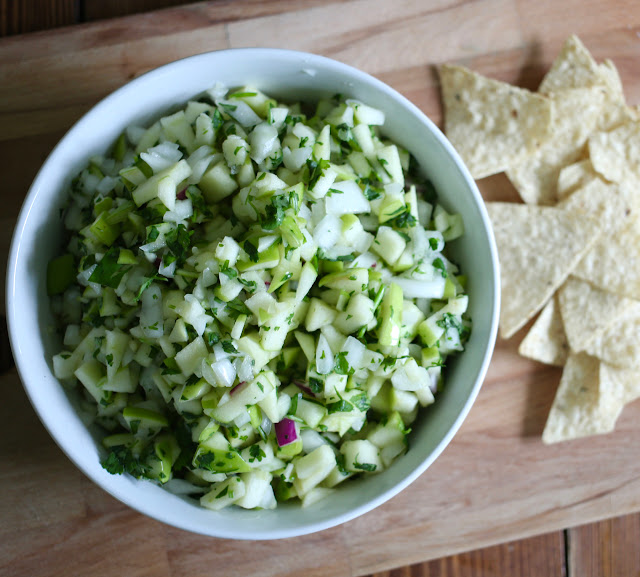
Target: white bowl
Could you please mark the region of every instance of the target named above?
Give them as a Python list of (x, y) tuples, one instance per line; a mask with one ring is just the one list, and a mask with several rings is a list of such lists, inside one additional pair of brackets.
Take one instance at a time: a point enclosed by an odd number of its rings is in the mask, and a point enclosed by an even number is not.
[[(100, 102), (73, 126), (48, 157), (29, 191), (17, 223), (10, 254), (7, 283), (8, 324), (15, 360), (27, 393), (42, 422), (67, 456), (92, 480), (115, 497), (144, 514), (174, 526), (211, 536), (239, 539), (277, 539), (319, 531), (353, 519), (390, 499), (425, 471), (449, 443), (473, 404), (486, 372), (495, 342), (499, 305), (499, 283), (497, 253), (484, 203), (473, 181), (456, 152), (435, 125), (418, 108), (388, 86), (361, 71), (317, 55), (274, 49), (238, 49), (201, 54), (163, 66), (130, 82)], [(467, 233), (452, 244), (454, 255), (467, 277), (473, 330), (465, 351), (447, 367), (445, 391), (412, 427), (410, 450), (382, 474), (342, 484), (333, 497), (306, 508), (286, 503), (273, 510), (258, 511), (229, 508), (216, 513), (200, 507), (197, 502), (175, 496), (150, 482), (109, 474), (100, 466), (99, 436), (84, 425), (70, 399), (52, 373), (51, 356), (60, 350), (45, 288), (46, 263), (61, 250), (63, 228), (58, 214), (65, 202), (64, 189), (92, 155), (105, 152), (127, 125), (143, 123), (213, 86), (217, 81), (231, 87), (249, 83), (282, 100), (311, 100), (341, 92), (386, 112), (385, 134), (411, 151), (439, 191), (440, 202), (448, 209), (462, 214)]]

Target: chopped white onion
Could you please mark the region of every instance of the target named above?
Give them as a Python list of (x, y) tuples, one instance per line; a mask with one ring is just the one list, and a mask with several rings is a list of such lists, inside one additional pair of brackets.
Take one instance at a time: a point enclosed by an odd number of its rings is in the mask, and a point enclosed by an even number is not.
[(213, 150), (210, 146), (204, 145), (192, 153), (187, 160), (188, 163), (191, 167), (192, 173), (188, 180), (189, 184), (198, 184), (206, 171), (210, 165), (218, 155), (214, 154)]
[(192, 201), (188, 198), (181, 200), (176, 200), (173, 210), (167, 211), (163, 216), (163, 220), (166, 222), (182, 223), (193, 215), (193, 208)]
[(164, 266), (164, 261), (162, 261), (159, 266), (158, 271), (159, 274), (168, 278), (173, 278), (175, 274), (176, 266), (176, 261), (171, 262), (168, 266)]
[(393, 281), (402, 289), (404, 298), (408, 298), (439, 299), (443, 298), (445, 287), (445, 279), (441, 276), (433, 278), (431, 281), (411, 279), (402, 277), (394, 277)]
[(432, 393), (436, 393), (438, 388), (438, 383), (440, 379), (442, 367), (440, 366), (434, 366), (436, 367), (431, 367), (427, 369), (430, 378), (430, 382), (429, 387)]
[(257, 125), (249, 136), (249, 143), (251, 147), (251, 157), (256, 163), (260, 164), (279, 147), (278, 132), (275, 127), (266, 123), (262, 123)]
[(110, 176), (105, 176), (98, 185), (96, 189), (99, 194), (104, 195), (109, 193), (115, 186), (118, 181), (117, 179)]
[(213, 346), (213, 350), (216, 361), (220, 361), (226, 359), (230, 357), (229, 353), (225, 351), (220, 343), (218, 343)]
[(316, 351), (316, 369), (319, 374), (328, 374), (334, 369), (334, 357), (328, 342), (325, 336), (321, 334), (318, 339), (318, 343)]
[(253, 379), (254, 375), (252, 360), (249, 356), (244, 356), (235, 359), (234, 363), (237, 373), (238, 378), (241, 382), (248, 381)]
[(283, 153), (283, 162), (286, 168), (297, 173), (311, 156), (312, 152), (312, 146), (307, 146), (305, 147), (295, 148), (292, 150), (288, 147), (284, 147), (282, 151)]
[(235, 368), (229, 359), (222, 359), (211, 364), (211, 368), (215, 376), (218, 385), (224, 387), (231, 387), (236, 379), (236, 372)]
[(216, 103), (223, 107), (225, 113), (226, 113), (239, 123), (243, 128), (252, 127), (260, 124), (262, 120), (251, 108), (246, 102), (238, 99), (233, 99), (229, 100), (220, 100)]
[(167, 142), (163, 142), (147, 150), (147, 152), (141, 152), (140, 156), (152, 169), (155, 174), (172, 166), (178, 162), (182, 158), (182, 154), (177, 143)]
[(101, 180), (101, 178), (85, 170), (82, 174), (81, 177), (84, 192), (89, 195), (93, 195), (96, 191), (97, 187)]
[(229, 89), (223, 84), (217, 81), (216, 83), (211, 89), (207, 90), (207, 93), (211, 98), (214, 102), (218, 102), (219, 100), (224, 99)]

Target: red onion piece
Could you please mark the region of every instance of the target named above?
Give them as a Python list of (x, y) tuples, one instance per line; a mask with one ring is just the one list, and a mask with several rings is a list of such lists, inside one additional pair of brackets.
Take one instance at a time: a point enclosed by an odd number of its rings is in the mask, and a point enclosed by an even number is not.
[(292, 443), (298, 440), (298, 436), (296, 430), (295, 421), (284, 417), (280, 422), (274, 424), (278, 446), (282, 447)]
[(316, 396), (313, 392), (308, 386), (306, 382), (299, 380), (294, 380), (293, 383), (306, 394), (310, 396)]
[(241, 386), (245, 384), (246, 381), (242, 381), (237, 385), (235, 386), (229, 391), (230, 395), (234, 395), (238, 391)]
[(177, 197), (176, 195), (177, 200), (185, 200), (186, 198), (186, 192), (187, 188), (185, 187), (184, 189), (177, 193)]

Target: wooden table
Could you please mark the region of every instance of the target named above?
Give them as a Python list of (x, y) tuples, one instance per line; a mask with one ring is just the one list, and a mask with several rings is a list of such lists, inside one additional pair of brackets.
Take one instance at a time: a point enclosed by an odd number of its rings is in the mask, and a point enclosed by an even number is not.
[[(238, 542), (206, 538), (179, 531), (137, 514), (98, 489), (73, 466), (50, 439), (26, 399), (14, 369), (0, 377), (4, 400), (0, 406), (0, 569), (2, 575), (253, 576), (448, 575), (463, 576), (638, 575), (640, 563), (640, 402), (626, 408), (613, 435), (546, 447), (539, 439), (559, 378), (559, 371), (518, 357), (516, 350), (524, 331), (509, 342), (499, 341), (485, 384), (467, 420), (447, 450), (411, 487), (378, 509), (343, 526), (309, 536), (274, 542)], [(618, 65), (629, 102), (640, 103), (640, 6), (636, 1), (570, 0), (395, 0), (233, 0), (206, 2), (116, 19), (82, 22), (181, 3), (177, 0), (33, 0), (22, 4), (0, 0), (0, 80), (0, 152), (3, 189), (0, 211), (0, 257), (5, 261), (13, 222), (30, 183), (49, 150), (72, 123), (102, 96), (150, 68), (198, 52), (239, 46), (275, 46), (321, 53), (361, 68), (397, 88), (438, 123), (441, 113), (434, 65), (446, 61), (458, 61), (488, 75), (534, 89), (565, 38), (575, 31), (599, 59), (609, 57)], [(496, 177), (480, 183), (485, 199), (517, 199), (506, 179)], [(20, 36), (13, 34), (69, 24), (73, 26)]]

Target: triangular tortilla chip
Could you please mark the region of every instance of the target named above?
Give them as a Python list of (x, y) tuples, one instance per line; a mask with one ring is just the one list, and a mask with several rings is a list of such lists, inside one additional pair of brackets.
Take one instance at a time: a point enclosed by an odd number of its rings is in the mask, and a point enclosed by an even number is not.
[[(590, 354), (615, 367), (640, 369), (640, 301), (628, 299), (622, 299), (628, 303), (623, 316), (612, 323), (608, 323), (607, 329), (596, 337), (584, 350)], [(638, 386), (640, 389), (640, 374), (638, 374)]]
[(640, 218), (632, 218), (625, 226), (613, 235), (603, 235), (600, 240), (587, 252), (575, 268), (573, 275), (589, 282), (597, 287), (622, 296), (626, 296), (633, 299), (640, 300)]
[(569, 353), (569, 348), (564, 330), (556, 296), (553, 296), (545, 306), (534, 324), (521, 343), (518, 350), (519, 354), (546, 364), (557, 366), (564, 366)]
[(582, 88), (601, 87), (605, 92), (603, 110), (597, 120), (596, 126), (597, 130), (609, 130), (633, 118), (636, 113), (625, 104), (622, 83), (618, 72), (615, 66), (610, 60), (606, 60), (601, 64), (597, 64), (590, 53), (577, 36), (573, 35), (568, 38), (559, 54), (539, 87), (539, 93), (548, 94), (574, 88)]
[(533, 151), (549, 137), (552, 114), (551, 104), (547, 98), (496, 80), (486, 78), (463, 67), (443, 64), (439, 70), (442, 89), (446, 135), (463, 158), (473, 177), (477, 179), (501, 172)]
[(548, 444), (598, 434), (611, 432), (624, 405), (624, 397), (619, 380), (611, 377), (608, 370), (599, 360), (582, 353), (572, 353), (567, 360), (555, 398), (542, 435), (543, 442)]
[(629, 223), (632, 218), (637, 218), (640, 214), (640, 199), (633, 189), (606, 183), (600, 178), (596, 176), (556, 206), (565, 210), (585, 215), (597, 221), (602, 229), (602, 239), (614, 234)]
[(527, 157), (507, 171), (507, 175), (525, 202), (530, 204), (553, 205), (557, 200), (556, 185), (561, 168), (582, 158), (584, 146), (589, 136), (593, 131), (602, 112), (604, 100), (604, 93), (601, 87), (564, 90), (550, 95), (554, 105), (554, 113), (551, 138), (532, 155)]
[(589, 218), (552, 207), (539, 207), (520, 204), (495, 202), (486, 204), (492, 223), (500, 258), (502, 301), (500, 319), (500, 330), (503, 338), (509, 338), (540, 310), (559, 286), (563, 283), (581, 257), (599, 237), (598, 223)]
[(590, 53), (577, 36), (573, 35), (568, 38), (539, 87), (538, 92), (545, 94), (573, 88), (586, 88), (594, 86), (599, 86), (614, 80), (609, 78), (612, 74), (611, 69), (603, 70), (596, 62)]
[(630, 299), (621, 298), (617, 295), (598, 289), (587, 282), (570, 276), (558, 292), (558, 301), (567, 340), (572, 351), (576, 352), (585, 351), (594, 340), (602, 335), (607, 328), (613, 323), (617, 323), (633, 303)]
[(627, 122), (609, 132), (599, 132), (592, 135), (589, 139), (589, 154), (595, 171), (609, 181), (617, 183), (640, 182), (640, 122)]

